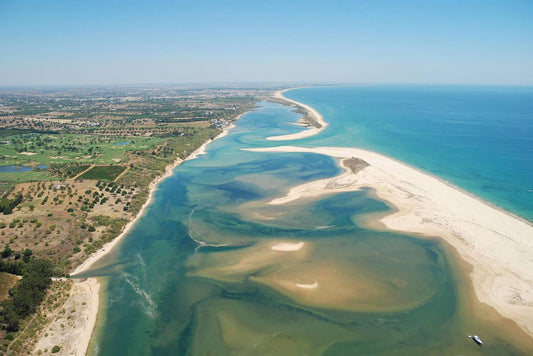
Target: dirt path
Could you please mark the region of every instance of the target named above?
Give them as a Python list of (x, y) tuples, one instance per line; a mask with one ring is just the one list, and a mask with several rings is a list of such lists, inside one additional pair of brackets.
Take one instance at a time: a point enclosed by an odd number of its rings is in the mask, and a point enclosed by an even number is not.
[(97, 165), (93, 164), (90, 167), (78, 174), (72, 178), (71, 179), (71, 180), (75, 180), (76, 179), (91, 169)]
[(130, 166), (126, 166), (128, 167), (114, 179), (113, 182), (117, 182), (122, 176), (130, 170)]

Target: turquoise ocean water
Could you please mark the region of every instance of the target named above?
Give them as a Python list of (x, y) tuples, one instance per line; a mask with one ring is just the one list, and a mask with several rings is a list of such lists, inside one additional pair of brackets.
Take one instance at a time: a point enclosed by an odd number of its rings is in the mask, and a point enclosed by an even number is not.
[[(366, 191), (339, 194), (272, 207), (265, 203), (286, 193), (292, 186), (337, 175), (340, 171), (334, 159), (314, 154), (248, 152), (240, 149), (280, 145), (264, 139), (269, 136), (296, 132), (302, 129), (292, 124), (300, 116), (280, 104), (262, 102), (256, 110), (243, 116), (229, 135), (210, 144), (207, 154), (183, 164), (158, 186), (153, 202), (118, 248), (85, 275), (99, 276), (106, 281), (105, 296), (97, 332), (90, 345), (93, 355), (294, 355), (308, 354), (341, 355), (460, 355), (502, 355), (525, 354), (508, 324), (487, 314), (469, 298), (468, 283), (461, 277), (445, 247), (437, 240), (425, 240), (401, 234), (373, 231), (357, 225), (358, 217), (388, 209), (384, 203), (371, 198)], [(381, 152), (445, 179), (527, 219), (532, 219), (533, 159), (532, 149), (533, 117), (533, 89), (513, 88), (371, 86), (367, 87), (312, 88), (290, 91), (286, 96), (317, 108), (331, 125), (318, 136), (281, 144), (361, 147)], [(270, 247), (275, 243), (306, 241), (306, 247), (297, 253), (273, 253)], [(310, 284), (320, 282), (318, 293), (294, 288), (295, 283)], [(486, 343), (481, 350), (466, 335), (473, 333), (482, 335)]]
[(376, 151), (405, 162), (444, 179), (492, 203), (533, 222), (533, 87), (476, 87), (454, 86), (362, 86), (358, 87), (317, 88), (289, 91), (286, 97), (309, 104), (330, 119), (331, 125), (321, 138), (314, 139), (310, 145), (339, 146), (355, 146)]

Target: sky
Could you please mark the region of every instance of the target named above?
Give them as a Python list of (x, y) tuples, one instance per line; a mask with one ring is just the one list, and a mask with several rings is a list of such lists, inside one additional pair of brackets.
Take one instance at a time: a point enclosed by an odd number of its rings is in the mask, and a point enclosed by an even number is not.
[(262, 82), (303, 83), (429, 83), (533, 85), (533, 0), (493, 0), (353, 1), (267, 1), (197, 0), (193, 1), (35, 0), (0, 0), (0, 86), (180, 83)]

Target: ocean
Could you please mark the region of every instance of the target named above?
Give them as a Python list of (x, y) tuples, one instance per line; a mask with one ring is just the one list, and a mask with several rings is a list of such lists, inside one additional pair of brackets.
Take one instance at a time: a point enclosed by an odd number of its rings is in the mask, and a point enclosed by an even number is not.
[(359, 147), (375, 151), (404, 162), (437, 176), (491, 203), (533, 222), (533, 87), (420, 86), (390, 86), (368, 86), (301, 89), (287, 92), (287, 97), (311, 105), (329, 119), (330, 125), (320, 138), (312, 139), (312, 145)]
[[(256, 110), (243, 116), (229, 135), (209, 144), (207, 153), (176, 168), (173, 175), (160, 183), (150, 206), (113, 253), (105, 257), (86, 276), (99, 276), (105, 282), (103, 304), (97, 329), (89, 347), (93, 355), (204, 355), (208, 354), (261, 355), (349, 355), (358, 354), (387, 355), (506, 355), (525, 354), (517, 339), (521, 333), (485, 306), (475, 303), (465, 270), (449, 247), (437, 239), (424, 239), (404, 234), (376, 231), (357, 225), (360, 217), (389, 212), (389, 207), (367, 191), (344, 193), (273, 206), (266, 203), (287, 193), (290, 187), (341, 173), (335, 160), (318, 154), (250, 152), (241, 149), (285, 145), (359, 147), (377, 151), (429, 172), (526, 219), (533, 220), (533, 116), (533, 88), (423, 86), (310, 87), (286, 92), (285, 96), (309, 105), (321, 112), (330, 125), (317, 136), (288, 142), (266, 141), (266, 137), (297, 132), (303, 129), (293, 124), (300, 117), (292, 108), (263, 101)], [(305, 247), (295, 252), (274, 252), (271, 247), (281, 242), (305, 242)], [(482, 349), (466, 336), (475, 332), (486, 341)], [(294, 285), (308, 286), (319, 283), (316, 293)]]

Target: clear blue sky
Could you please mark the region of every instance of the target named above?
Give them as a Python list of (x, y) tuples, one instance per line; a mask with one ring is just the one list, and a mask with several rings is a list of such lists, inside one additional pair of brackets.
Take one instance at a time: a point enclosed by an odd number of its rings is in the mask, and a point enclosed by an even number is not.
[(206, 82), (353, 82), (517, 84), (533, 85), (533, 0), (503, 0), (379, 1), (267, 1), (197, 1), (29, 0), (0, 0), (0, 85), (175, 83)]

